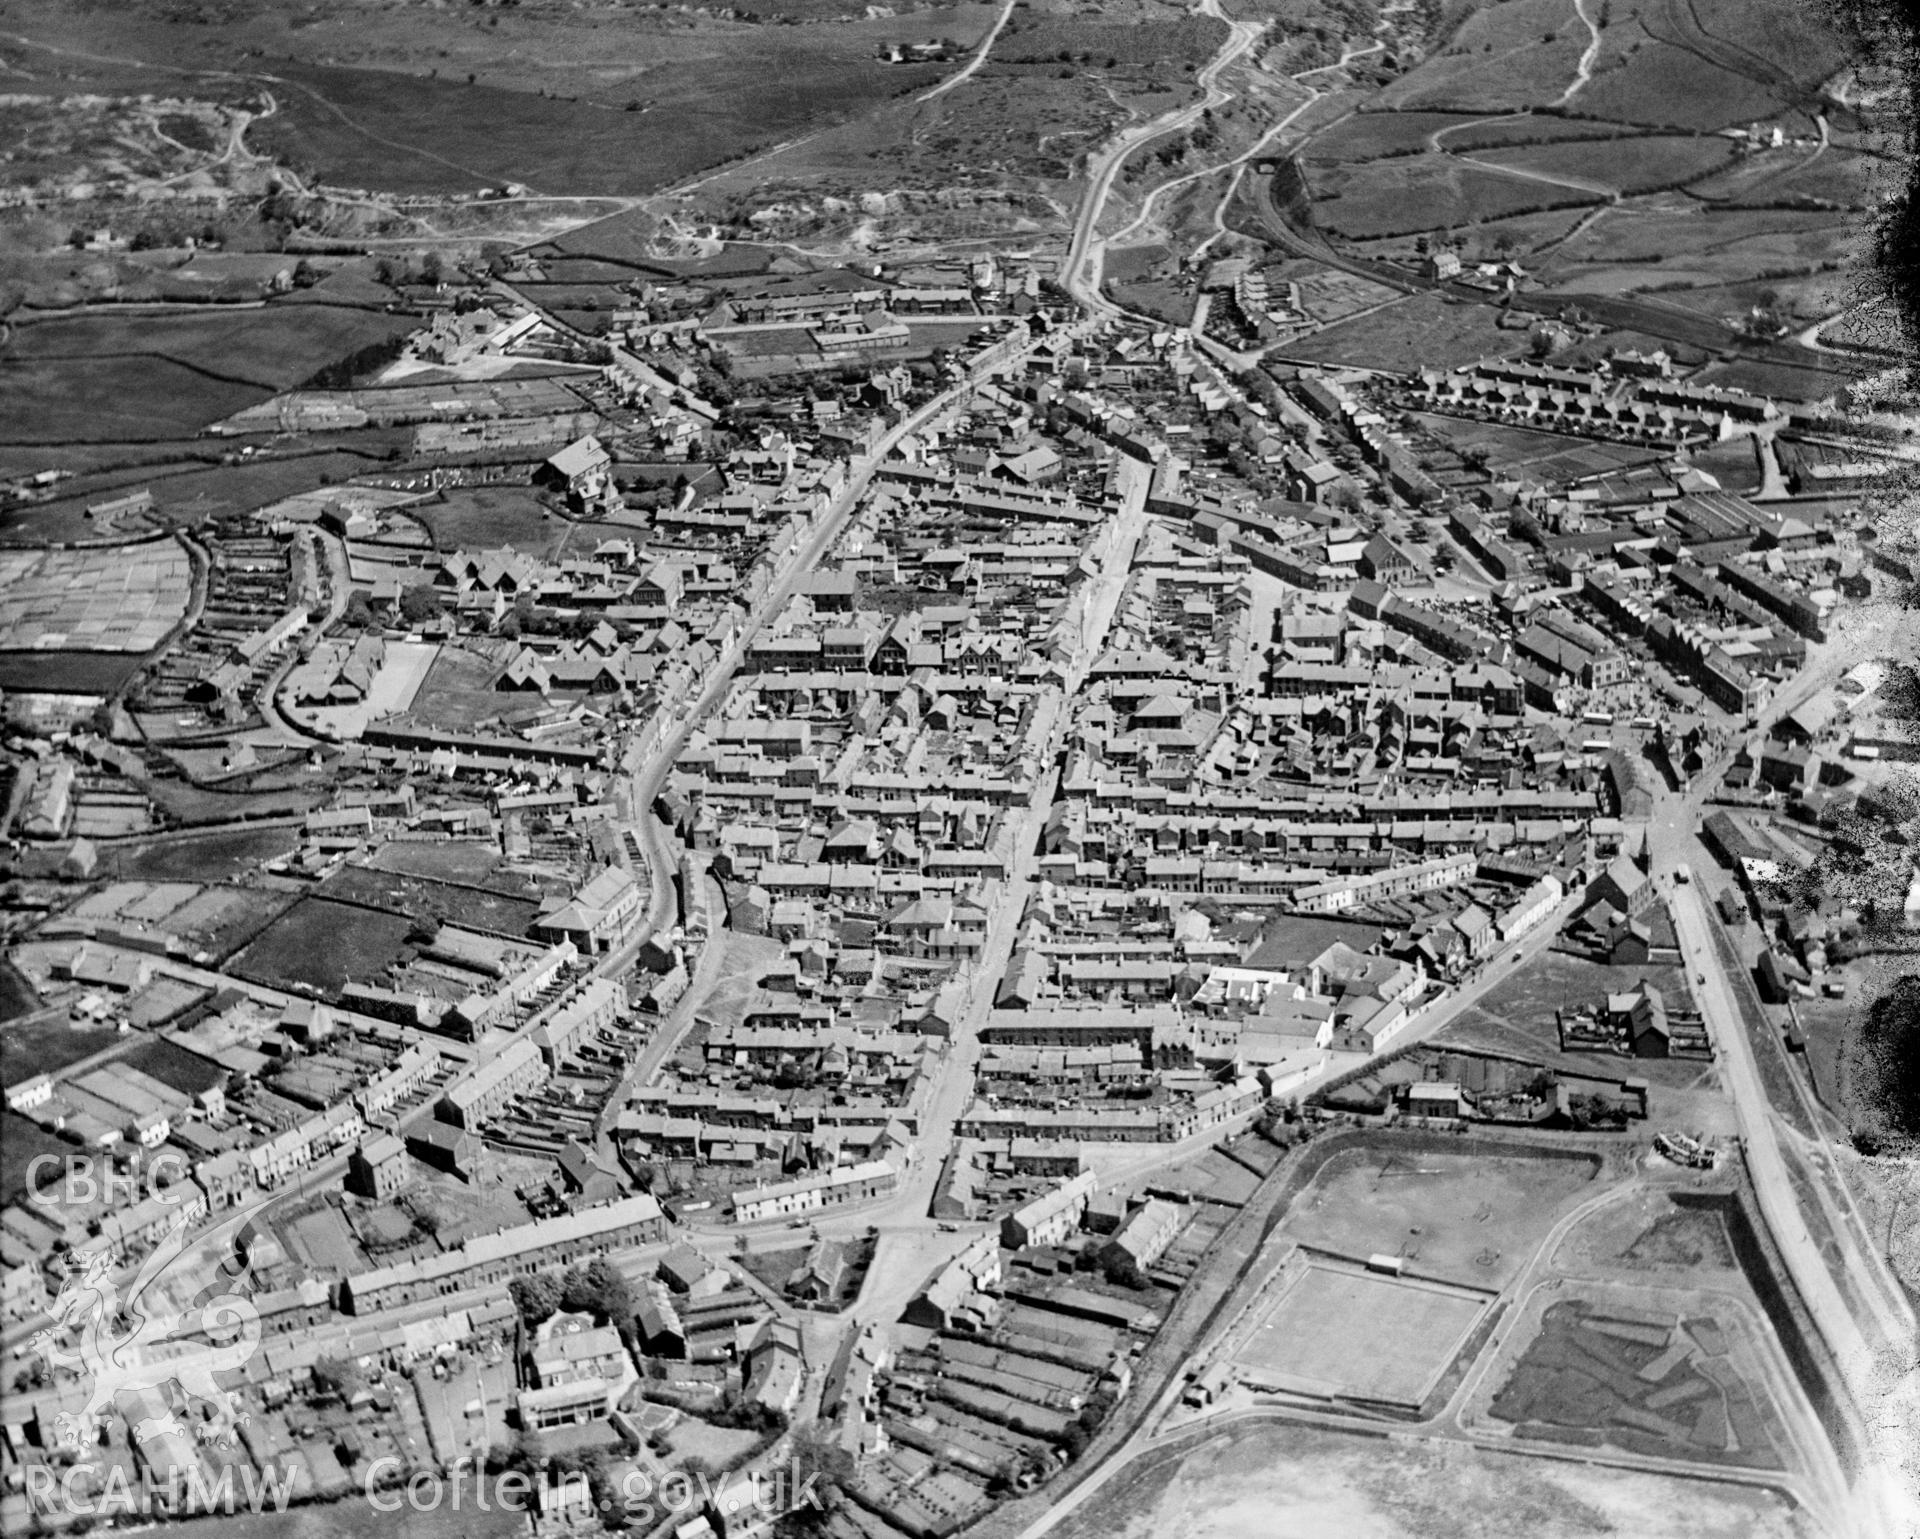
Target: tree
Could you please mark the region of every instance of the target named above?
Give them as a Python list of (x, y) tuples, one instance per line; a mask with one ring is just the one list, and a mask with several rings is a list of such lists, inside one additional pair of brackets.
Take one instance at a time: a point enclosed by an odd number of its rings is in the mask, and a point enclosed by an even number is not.
[(1902, 975), (1876, 999), (1868, 1011), (1859, 1039), (1859, 1104), (1879, 1125), (1856, 1129), (1856, 1146), (1868, 1141), (1876, 1148), (1896, 1149), (1920, 1139), (1920, 972)]
[(431, 586), (421, 584), (408, 587), (401, 592), (399, 599), (399, 608), (401, 616), (410, 623), (420, 623), (438, 616), (442, 607), (441, 595)]
[(811, 1539), (830, 1530), (832, 1514), (844, 1500), (844, 1490), (854, 1482), (854, 1460), (838, 1441), (816, 1422), (810, 1422), (795, 1430), (790, 1440), (790, 1467), (795, 1482), (794, 1489), (786, 1493), (788, 1501), (795, 1504), (775, 1521), (776, 1539)]
[(330, 1356), (317, 1357), (310, 1370), (313, 1383), (322, 1393), (333, 1395), (343, 1401), (349, 1400), (366, 1383), (358, 1367), (351, 1360)]
[(591, 1312), (597, 1319), (610, 1321), (624, 1331), (630, 1327), (636, 1308), (632, 1287), (625, 1275), (608, 1258), (598, 1257), (584, 1267), (569, 1269), (561, 1285), (560, 1307), (569, 1311)]
[(536, 1328), (556, 1313), (562, 1303), (562, 1283), (551, 1274), (536, 1273), (512, 1279), (509, 1285), (509, 1293), (522, 1321), (528, 1329)]
[(561, 1451), (550, 1456), (546, 1463), (547, 1470), (556, 1477), (585, 1475), (590, 1496), (605, 1525), (611, 1528), (625, 1528), (627, 1520), (624, 1501), (608, 1471), (606, 1453), (603, 1449), (590, 1447), (585, 1449)]

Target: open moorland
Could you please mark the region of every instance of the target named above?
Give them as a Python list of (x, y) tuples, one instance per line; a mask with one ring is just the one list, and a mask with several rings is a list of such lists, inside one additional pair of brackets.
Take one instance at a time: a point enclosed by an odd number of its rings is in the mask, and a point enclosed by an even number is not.
[[(1571, 0), (1506, 0), (1506, 4), (1448, 7), (1421, 60), (1400, 74), (1370, 66), (1316, 77), (1337, 113), (1303, 119), (1305, 134), (1286, 143), (1302, 175), (1249, 181), (1252, 205), (1237, 226), (1255, 234), (1279, 221), (1307, 243), (1328, 239), (1336, 253), (1418, 269), (1430, 247), (1451, 248), (1465, 264), (1514, 262), (1527, 280), (1565, 294), (1657, 292), (1675, 307), (1709, 315), (1731, 344), (1757, 308), (1793, 329), (1846, 307), (1859, 215), (1899, 177), (1873, 124), (1838, 85), (1851, 42), (1830, 15), (1785, 1), (1624, 0), (1579, 10)], [(1405, 367), (1364, 337), (1323, 333), (1287, 344), (1288, 355), (1378, 367)], [(1834, 388), (1814, 379), (1747, 383), (1744, 387), (1815, 399)], [(1299, 186), (1306, 199), (1275, 204)], [(1274, 7), (1284, 21), (1302, 7)]]
[(253, 127), (251, 142), (324, 183), (406, 194), (467, 192), (514, 182), (544, 193), (638, 194), (938, 80), (940, 65), (884, 63), (888, 45), (950, 38), (957, 54), (984, 32), (993, 10), (982, 4), (872, 19), (858, 6), (816, 18), (743, 15), (737, 20), (648, 9), (477, 8), (457, 19), (435, 5), (378, 0), (329, 8), (323, 18), (280, 3), (221, 12), (219, 28), (205, 26), (198, 8), (140, 4), (104, 13), (49, 3), (16, 7), (8, 26), (24, 40), (8, 48), (15, 90), (68, 93), (79, 89), (178, 90), (183, 77), (204, 89), (265, 86), (276, 110)]
[[(1022, 5), (1008, 21), (973, 90), (922, 102), (929, 89), (959, 66), (999, 17), (1000, 6), (975, 3), (889, 9), (799, 2), (686, 13), (659, 8), (489, 7), (454, 18), (437, 5), (371, 0), (331, 8), (323, 20), (277, 2), (223, 15), (216, 30), (196, 8), (139, 3), (102, 15), (40, 1), (16, 9), (0, 47), (23, 94), (189, 93), (243, 113), (246, 151), (292, 169), (299, 190), (278, 213), (318, 230), (421, 229), (405, 214), (314, 196), (326, 187), (447, 200), (510, 188), (513, 198), (485, 218), (538, 221), (572, 198), (631, 199), (753, 157), (752, 179), (857, 173), (856, 193), (978, 185), (999, 191), (1010, 177), (1070, 177), (1077, 157), (1131, 113), (1163, 111), (1224, 35), (1221, 22), (1152, 0), (1085, 13), (1057, 4)], [(805, 150), (763, 166), (770, 150)]]

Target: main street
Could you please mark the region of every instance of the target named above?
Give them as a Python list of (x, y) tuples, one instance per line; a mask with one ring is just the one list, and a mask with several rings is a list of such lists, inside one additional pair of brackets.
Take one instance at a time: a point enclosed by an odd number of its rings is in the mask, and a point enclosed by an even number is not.
[(779, 614), (804, 577), (814, 571), (832, 547), (864, 495), (874, 473), (904, 438), (958, 407), (978, 385), (998, 373), (1018, 366), (1041, 340), (1037, 336), (990, 365), (968, 373), (888, 430), (871, 451), (852, 460), (846, 482), (827, 509), (813, 519), (809, 533), (783, 563), (768, 590), (737, 628), (724, 656), (692, 703), (673, 712), (651, 736), (651, 744), (629, 774), (629, 817), (646, 851), (650, 882), (649, 933), (662, 931), (673, 924), (676, 900), (673, 883), (679, 857), (651, 809), (690, 736), (727, 694), (744, 659), (748, 645), (770, 619)]
[[(847, 1238), (877, 1229), (882, 1248), (850, 1316), (855, 1325), (895, 1321), (928, 1276), (984, 1228), (976, 1225), (943, 1230), (929, 1214), (946, 1151), (956, 1146), (958, 1121), (972, 1102), (980, 1033), (1013, 950), (1038, 871), (1040, 830), (1056, 793), (1070, 715), (1063, 708), (1034, 755), (1040, 769), (1029, 800), (1009, 813), (1009, 872), (991, 907), (986, 941), (963, 973), (966, 995), (926, 1103), (919, 1110), (915, 1157), (891, 1197), (818, 1218), (808, 1227), (826, 1237)], [(1098, 571), (1074, 595), (1080, 618), (1069, 626), (1075, 642), (1059, 698), (1063, 705), (1073, 697), (1104, 648), (1146, 522), (1145, 499), (1150, 480), (1143, 466), (1123, 461), (1121, 506), (1105, 537)], [(1161, 1163), (1176, 1156), (1164, 1145), (1144, 1163)], [(727, 1244), (739, 1231), (729, 1230), (713, 1237)], [(759, 1235), (780, 1234), (780, 1225), (756, 1229)], [(1185, 1153), (1197, 1152), (1216, 1132)]]
[[(1914, 1312), (1854, 1205), (1823, 1196), (1817, 1174), (1809, 1185), (1823, 1235), (1836, 1244), (1862, 1314), (1858, 1314), (1836, 1282), (1793, 1179), (1776, 1116), (1736, 992), (1738, 985), (1715, 938), (1717, 920), (1708, 912), (1705, 880), (1717, 866), (1698, 836), (1699, 821), (1732, 756), (1731, 746), (1679, 792), (1657, 794), (1645, 834), (1651, 873), (1667, 890), (1683, 956), (1692, 970), (1694, 995), (1711, 1032), (1720, 1080), (1732, 1102), (1756, 1201), (1799, 1295), (1840, 1369), (1853, 1427), (1871, 1453), (1858, 1490), (1854, 1522), (1862, 1534), (1897, 1532), (1899, 1439), (1920, 1421), (1920, 1373)], [(1807, 664), (1736, 739), (1743, 743), (1765, 735), (1782, 717), (1826, 688), (1860, 658), (1886, 654), (1911, 640), (1912, 619), (1884, 603), (1845, 619), (1837, 635), (1811, 647)], [(1692, 879), (1675, 880), (1682, 865)]]
[(1864, 1329), (1837, 1286), (1803, 1212), (1780, 1145), (1775, 1118), (1730, 980), (1710, 933), (1711, 920), (1698, 884), (1682, 884), (1671, 891), (1671, 908), (1683, 953), (1695, 969), (1695, 998), (1710, 1028), (1722, 1081), (1733, 1102), (1752, 1188), (1768, 1229), (1785, 1262), (1792, 1282), (1839, 1367), (1852, 1423), (1871, 1454), (1856, 1491), (1858, 1532), (1865, 1536), (1895, 1533), (1887, 1524), (1898, 1510), (1897, 1465), (1883, 1462), (1900, 1452), (1886, 1435), (1899, 1429), (1883, 1412), (1898, 1411), (1902, 1421), (1915, 1410), (1912, 1326), (1904, 1337), (1885, 1333), (1898, 1328), (1877, 1320)]

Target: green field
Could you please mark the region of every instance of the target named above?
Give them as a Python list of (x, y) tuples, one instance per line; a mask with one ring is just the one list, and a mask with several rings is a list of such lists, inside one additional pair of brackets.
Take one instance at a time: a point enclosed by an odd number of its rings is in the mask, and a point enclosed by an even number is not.
[(377, 982), (384, 978), (387, 965), (403, 956), (412, 922), (404, 911), (380, 912), (317, 898), (305, 898), (277, 918), (230, 964), (235, 973), (272, 987), (310, 986), (329, 996), (336, 995), (348, 981)]
[[(1566, 435), (1541, 432), (1507, 424), (1416, 413), (1414, 421), (1458, 455), (1476, 447), (1486, 451), (1488, 471), (1498, 477), (1526, 475), (1543, 480), (1574, 480), (1630, 466), (1649, 464), (1664, 457), (1659, 451)], [(1743, 445), (1751, 460), (1751, 447)]]
[[(164, 440), (189, 435), (270, 395), (267, 389), (233, 381), (215, 379), (186, 366), (153, 356), (131, 356), (110, 360), (76, 358), (27, 361), (0, 357), (0, 444), (56, 444)], [(103, 374), (111, 374), (113, 388), (103, 390)]]
[(1669, 3), (1669, 12), (1693, 23), (1700, 37), (1724, 57), (1766, 75), (1778, 74), (1803, 88), (1817, 86), (1847, 62), (1846, 19), (1838, 13), (1825, 13), (1798, 0), (1693, 0), (1684, 8)]
[(1173, 264), (1173, 253), (1165, 244), (1148, 244), (1144, 245), (1110, 248), (1104, 257), (1103, 274), (1109, 283), (1137, 282)]
[(386, 845), (371, 858), (377, 870), (485, 886), (501, 867), (499, 848), (490, 843), (459, 841), (437, 842), (395, 841)]
[[(1808, 211), (1740, 208), (1722, 204), (1705, 204), (1669, 195), (1612, 205), (1535, 267), (1543, 284), (1598, 293), (1720, 285), (1754, 280), (1757, 274), (1815, 270), (1829, 262), (1846, 263), (1854, 237), (1846, 216)], [(1844, 290), (1845, 274), (1833, 273), (1829, 281)], [(1678, 297), (1670, 303), (1690, 304)], [(1779, 280), (1782, 287), (1796, 280)]]
[(412, 329), (411, 318), (342, 307), (276, 306), (254, 309), (213, 308), (197, 314), (112, 314), (42, 320), (14, 326), (0, 357), (0, 442), (28, 444), (124, 442), (181, 438), (311, 376), (316, 370), (374, 341)]
[(216, 379), (274, 390), (288, 389), (308, 379), (316, 370), (377, 340), (405, 334), (417, 324), (412, 318), (341, 306), (275, 304), (257, 308), (208, 307), (202, 314), (103, 314), (32, 321), (15, 326), (0, 357), (10, 361), (83, 361), (109, 373), (117, 372), (123, 360), (146, 357), (165, 358)]
[(113, 1028), (77, 1028), (62, 1011), (46, 1017), (17, 1020), (0, 1029), (0, 1081), (10, 1085), (42, 1072), (55, 1073), (113, 1045), (120, 1038)]
[(1778, 400), (1813, 401), (1831, 396), (1848, 385), (1849, 377), (1844, 374), (1750, 359), (1741, 359), (1713, 366), (1702, 373), (1701, 382), (1764, 395)]
[(298, 826), (241, 830), (117, 845), (105, 853), (104, 866), (123, 879), (222, 881), (236, 880), (253, 872), (266, 861), (291, 851), (301, 841)]
[(1463, 125), (1442, 134), (1441, 147), (1451, 152), (1463, 153), (1528, 144), (1594, 139), (1610, 139), (1632, 131), (1615, 124), (1563, 117), (1552, 113), (1537, 112), (1499, 118), (1470, 118), (1457, 120)]
[(1470, 362), (1484, 356), (1514, 356), (1526, 347), (1525, 331), (1499, 329), (1495, 312), (1490, 306), (1444, 300), (1435, 295), (1421, 293), (1362, 317), (1336, 324), (1282, 348), (1286, 358), (1408, 372), (1430, 365), (1448, 366)]
[(1114, 300), (1133, 311), (1172, 325), (1183, 325), (1193, 316), (1196, 297), (1194, 290), (1167, 280), (1143, 280), (1123, 283), (1111, 283), (1107, 287)]
[(1598, 183), (1630, 194), (1683, 185), (1726, 164), (1735, 153), (1732, 144), (1717, 137), (1669, 136), (1635, 136), (1618, 139), (1565, 141), (1479, 152), (1478, 159), (1544, 175)]
[(1506, 0), (1477, 10), (1451, 38), (1447, 47), (1387, 86), (1376, 99), (1382, 107), (1449, 112), (1496, 112), (1554, 103), (1572, 81), (1589, 36), (1570, 0)]
[[(42, 1130), (29, 1119), (9, 1109), (0, 1109), (0, 1205), (13, 1205), (26, 1197), (29, 1181), (28, 1173), (35, 1161), (48, 1156), (59, 1161), (78, 1153), (78, 1147)], [(6, 1035), (0, 1034), (0, 1048), (6, 1043)], [(43, 1184), (48, 1177), (43, 1173), (40, 1178)]]
[[(1833, 172), (1837, 181), (1844, 181), (1843, 162), (1850, 158), (1845, 152), (1833, 151), (1831, 159), (1817, 148), (1810, 150), (1795, 145), (1738, 155), (1727, 167), (1688, 185), (1690, 197), (1745, 206), (1762, 206), (1791, 200), (1794, 195), (1780, 190), (1794, 173), (1818, 159), (1823, 169)], [(1832, 201), (1845, 202), (1844, 193)]]
[(1477, 120), (1476, 115), (1406, 111), (1402, 112), (1358, 112), (1326, 128), (1312, 138), (1301, 152), (1314, 162), (1359, 162), (1428, 150), (1433, 133), (1452, 129), (1447, 142), (1456, 149), (1455, 135)]
[[(490, 686), (500, 666), (483, 655), (449, 646), (442, 648), (408, 708), (408, 719), (423, 725), (458, 731), (470, 730), (478, 723), (498, 716), (510, 720), (533, 710), (518, 693), (494, 691)], [(392, 845), (388, 849), (435, 848), (439, 846)]]
[[(347, 865), (325, 880), (319, 889), (325, 898), (341, 898), (355, 903), (382, 906), (396, 915), (468, 925), (511, 936), (523, 936), (539, 913), (537, 898), (527, 896), (524, 878), (502, 878), (505, 891), (467, 886), (399, 872)], [(343, 905), (328, 903), (328, 908), (339, 908)]]
[(0, 689), (109, 694), (118, 690), (137, 673), (144, 660), (144, 655), (102, 652), (17, 650), (0, 652)]
[(0, 960), (0, 1025), (39, 1009), (38, 997), (32, 987), (9, 961)]
[(1754, 207), (1798, 201), (1810, 201), (1850, 210), (1868, 209), (1877, 196), (1895, 190), (1900, 180), (1897, 163), (1869, 155), (1830, 149), (1817, 157), (1808, 152), (1780, 175), (1738, 192), (1734, 202)]
[[(1574, 208), (1525, 214), (1483, 222), (1455, 232), (1462, 263), (1516, 258), (1531, 268), (1528, 258), (1564, 239), (1579, 222), (1593, 214), (1593, 205), (1582, 205)], [(1347, 242), (1346, 247), (1356, 255), (1381, 258), (1410, 266), (1419, 256), (1405, 235), (1368, 242)]]
[(1692, 130), (1709, 130), (1775, 119), (1787, 103), (1779, 90), (1743, 74), (1722, 68), (1680, 47), (1659, 41), (1646, 41), (1616, 68), (1600, 72), (1567, 109), (1585, 116), (1619, 122)]
[(1445, 229), (1537, 210), (1598, 202), (1599, 193), (1484, 169), (1445, 154), (1418, 154), (1348, 167), (1310, 169), (1315, 226), (1340, 236), (1357, 239)]
[(130, 491), (149, 487), (165, 520), (190, 524), (213, 515), (252, 511), (296, 493), (384, 468), (387, 459), (379, 441), (405, 438), (405, 429), (351, 435), (362, 451), (330, 446), (323, 450), (264, 455), (236, 465), (209, 465), (212, 450), (202, 445), (193, 459), (177, 459), (162, 444), (154, 452), (167, 456), (142, 472), (120, 465), (107, 474), (77, 477), (74, 492), (56, 502), (16, 509), (0, 516), (0, 529), (6, 543), (18, 545), (97, 537), (98, 531), (83, 517), (87, 504)]
[(448, 489), (442, 501), (417, 506), (410, 511), (426, 526), (438, 550), (489, 549), (510, 545), (522, 552), (548, 557), (573, 529), (569, 521), (543, 507), (530, 486), (484, 486)]

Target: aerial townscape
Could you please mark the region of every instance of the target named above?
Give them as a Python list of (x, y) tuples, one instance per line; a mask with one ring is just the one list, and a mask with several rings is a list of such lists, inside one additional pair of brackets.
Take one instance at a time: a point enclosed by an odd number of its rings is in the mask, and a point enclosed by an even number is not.
[(717, 7), (636, 0), (0, 0), (0, 1535), (146, 1530), (183, 1539), (1042, 1539), (1915, 1539), (1920, 1527), (1920, 392), (1903, 257), (1916, 36), (1869, 0), (738, 0)]

